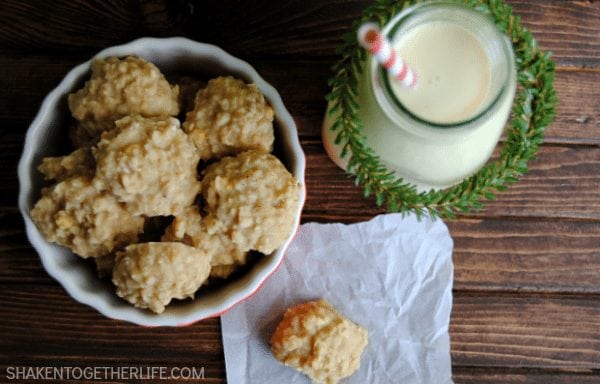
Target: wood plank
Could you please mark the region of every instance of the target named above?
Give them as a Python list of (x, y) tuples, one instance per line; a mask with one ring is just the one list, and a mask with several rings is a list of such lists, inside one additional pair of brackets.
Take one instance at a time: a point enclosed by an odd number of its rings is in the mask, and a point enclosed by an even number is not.
[[(487, 202), (485, 210), (472, 216), (480, 217), (528, 217), (571, 218), (597, 220), (600, 216), (600, 176), (597, 171), (600, 161), (600, 147), (567, 147), (541, 146), (537, 160), (530, 162), (530, 172), (506, 192), (499, 194), (496, 201)], [(308, 197), (304, 212), (306, 220), (331, 220), (354, 221), (366, 219), (384, 211), (374, 204), (373, 199), (362, 198), (362, 190), (329, 160), (318, 141), (304, 142), (303, 147), (307, 156), (307, 179)]]
[(459, 290), (488, 290), (523, 292), (582, 292), (600, 294), (600, 222), (569, 221), (563, 220), (515, 220), (507, 219), (473, 220), (464, 219), (447, 221), (454, 243), (453, 259), (455, 264), (454, 287)]
[(450, 329), (453, 364), (458, 366), (481, 367), (516, 367), (577, 369), (581, 372), (591, 373), (600, 369), (600, 301), (597, 296), (526, 295), (469, 293), (459, 291), (455, 293)]
[(592, 373), (566, 373), (560, 370), (511, 369), (501, 368), (492, 369), (488, 368), (480, 369), (482, 368), (462, 367), (453, 367), (453, 379), (455, 384), (479, 384), (483, 383), (490, 384), (541, 384), (597, 384), (599, 379), (597, 375)]
[(530, 171), (506, 192), (498, 195), (498, 200), (487, 203), (486, 208), (479, 216), (511, 216), (530, 217), (535, 216), (553, 218), (562, 217), (598, 220), (600, 216), (600, 175), (598, 171), (600, 164), (600, 147), (580, 147), (542, 146), (539, 151), (536, 160), (529, 162)]
[[(0, 352), (4, 356), (8, 355), (17, 360), (22, 356), (42, 362), (77, 358), (81, 362), (104, 362), (117, 356), (135, 356), (135, 361), (150, 364), (159, 359), (164, 362), (187, 361), (192, 357), (199, 361), (212, 361), (222, 354), (218, 319), (209, 319), (184, 328), (144, 328), (104, 318), (93, 310), (74, 302), (57, 286), (46, 286), (42, 294), (37, 286), (3, 285), (0, 291), (0, 304), (4, 310), (0, 337), (3, 341)], [(493, 367), (525, 367), (578, 369), (585, 372), (600, 368), (600, 301), (589, 296), (473, 294), (456, 292), (450, 329), (453, 361), (456, 366)]]
[[(0, 11), (0, 18), (4, 21), (0, 31), (0, 47), (18, 51), (91, 52), (141, 36), (170, 36), (187, 35), (194, 39), (219, 45), (235, 54), (245, 56), (275, 55), (314, 56), (332, 55), (342, 36), (371, 2), (342, 0), (326, 2), (315, 0), (296, 2), (289, 1), (277, 2), (262, 0), (253, 2), (251, 7), (237, 1), (227, 1), (203, 3), (191, 2), (169, 2), (165, 0), (154, 0), (146, 2), (134, 2), (121, 0), (101, 1), (61, 0), (50, 3), (36, 2), (35, 6), (16, 0), (5, 0)], [(537, 36), (541, 47), (554, 52), (556, 60), (562, 65), (578, 67), (600, 67), (600, 4), (591, 1), (539, 0), (508, 0), (518, 14), (522, 16), (523, 24)], [(229, 17), (215, 17), (215, 14)]]
[(555, 86), (558, 100), (555, 121), (546, 128), (544, 143), (563, 144), (567, 143), (578, 144), (600, 145), (600, 86), (600, 70), (592, 70), (584, 72), (563, 70), (559, 68), (556, 73)]
[(188, 8), (186, 4), (162, 0), (138, 1), (116, 0), (73, 1), (65, 0), (49, 2), (26, 2), (9, 0), (4, 1), (0, 13), (3, 24), (0, 30), (0, 47), (21, 51), (26, 50), (71, 52), (77, 50), (90, 53), (105, 47), (122, 43), (143, 36), (176, 36), (182, 34), (183, 18)]
[[(27, 128), (37, 113), (44, 98), (50, 91), (56, 87), (71, 68), (88, 59), (92, 55), (71, 56), (59, 57), (61, 56), (33, 54), (35, 55), (4, 54), (0, 56), (0, 65), (4, 65), (3, 70), (4, 75), (0, 79), (0, 85), (4, 91), (0, 99), (0, 119), (24, 119), (18, 131), (25, 132)], [(7, 130), (3, 126), (2, 135)]]
[(19, 126), (15, 129), (7, 128), (13, 124), (2, 125), (2, 121), (0, 119), (0, 126), (3, 126), (0, 130), (0, 206), (9, 207), (9, 206), (16, 207), (17, 205), (19, 186), (17, 173), (18, 163), (23, 149), (26, 130), (27, 128)]
[(533, 2), (528, 0), (506, 1), (513, 6), (515, 13), (521, 17), (522, 22), (535, 36), (541, 48), (553, 52), (555, 60), (562, 66), (581, 67), (598, 67), (600, 63), (600, 4), (596, 1), (585, 0), (581, 1), (547, 0)]
[(42, 265), (38, 255), (29, 242), (26, 236), (22, 217), (17, 209), (8, 209), (4, 208), (0, 210), (0, 283), (31, 284), (56, 284), (54, 280), (47, 274)]
[(10, 209), (2, 208), (0, 211), (0, 283), (19, 284), (25, 284), (52, 285), (57, 284), (55, 280), (47, 274), (36, 251), (29, 242), (26, 235), (22, 218), (18, 210), (14, 208)]
[(57, 283), (46, 286), (41, 291), (39, 286), (11, 284), (1, 286), (0, 301), (3, 309), (2, 324), (0, 328), (0, 337), (3, 341), (0, 351), (0, 355), (11, 355), (16, 360), (22, 356), (35, 359), (42, 359), (51, 356), (57, 359), (65, 359), (76, 358), (86, 360), (98, 359), (104, 361), (120, 356), (134, 356), (137, 362), (151, 362), (158, 358), (163, 359), (165, 363), (195, 356), (197, 362), (222, 359), (222, 350), (219, 318), (202, 320), (186, 327), (166, 327), (148, 328), (106, 318), (91, 308), (77, 302), (68, 296)]

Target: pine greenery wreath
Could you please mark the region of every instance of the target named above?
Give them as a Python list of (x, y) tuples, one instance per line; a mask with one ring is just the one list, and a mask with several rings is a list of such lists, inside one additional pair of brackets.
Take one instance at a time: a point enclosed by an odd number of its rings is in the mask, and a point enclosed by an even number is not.
[(484, 200), (494, 200), (497, 192), (505, 191), (508, 186), (517, 182), (520, 176), (527, 172), (527, 162), (533, 159), (543, 139), (545, 129), (554, 119), (557, 100), (553, 84), (555, 66), (550, 53), (540, 51), (531, 33), (521, 26), (518, 16), (513, 15), (512, 8), (500, 0), (458, 0), (492, 17), (500, 29), (511, 39), (516, 59), (518, 88), (512, 111), (512, 118), (507, 129), (507, 136), (497, 161), (490, 161), (474, 175), (455, 186), (444, 189), (418, 193), (414, 185), (406, 183), (384, 167), (372, 149), (367, 146), (362, 131), (362, 124), (357, 113), (359, 106), (356, 100), (358, 78), (362, 71), (362, 64), (367, 58), (366, 50), (360, 49), (356, 39), (356, 29), (365, 21), (376, 21), (383, 25), (406, 7), (425, 0), (376, 0), (353, 25), (352, 31), (344, 35), (342, 44), (336, 52), (342, 57), (333, 67), (334, 76), (328, 81), (332, 91), (326, 96), (330, 107), (329, 112), (335, 120), (331, 128), (337, 134), (335, 143), (342, 146), (342, 157), (349, 157), (347, 170), (364, 189), (365, 197), (374, 196), (378, 206), (386, 206), (389, 211), (406, 213), (412, 211), (419, 217), (425, 216), (454, 218), (457, 213), (482, 209)]

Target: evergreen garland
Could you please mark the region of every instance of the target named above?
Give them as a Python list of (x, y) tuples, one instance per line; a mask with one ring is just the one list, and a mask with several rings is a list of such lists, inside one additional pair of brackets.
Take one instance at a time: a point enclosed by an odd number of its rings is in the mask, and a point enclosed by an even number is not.
[(554, 119), (557, 100), (553, 84), (555, 66), (550, 53), (542, 52), (530, 32), (521, 26), (519, 17), (512, 14), (512, 8), (500, 0), (458, 0), (492, 17), (500, 29), (511, 39), (516, 61), (518, 86), (512, 111), (512, 118), (507, 129), (507, 137), (497, 161), (489, 162), (474, 175), (455, 186), (444, 189), (418, 193), (415, 186), (407, 183), (385, 168), (372, 149), (367, 146), (362, 131), (362, 123), (358, 115), (359, 106), (356, 100), (358, 78), (362, 71), (362, 64), (367, 58), (367, 53), (357, 44), (356, 31), (361, 24), (367, 21), (376, 21), (382, 26), (405, 8), (424, 0), (376, 0), (353, 25), (352, 31), (344, 35), (342, 44), (336, 52), (342, 57), (333, 67), (334, 76), (328, 81), (332, 91), (326, 96), (334, 122), (331, 129), (337, 133), (335, 143), (342, 146), (342, 157), (349, 157), (347, 170), (364, 189), (365, 197), (374, 195), (378, 206), (386, 206), (389, 211), (406, 213), (412, 211), (419, 217), (428, 215), (434, 218), (439, 216), (453, 218), (457, 213), (482, 209), (482, 200), (495, 200), (496, 193), (506, 190), (508, 186), (517, 182), (520, 176), (528, 172), (527, 162), (533, 159), (543, 139), (545, 129)]

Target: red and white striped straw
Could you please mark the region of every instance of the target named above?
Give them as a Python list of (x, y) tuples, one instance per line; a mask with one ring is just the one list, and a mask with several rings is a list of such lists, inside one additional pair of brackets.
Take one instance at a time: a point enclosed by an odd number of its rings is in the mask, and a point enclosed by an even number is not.
[(393, 77), (400, 81), (406, 88), (415, 88), (417, 81), (417, 77), (414, 71), (410, 69), (406, 63), (401, 58), (392, 46), (390, 42), (381, 32), (377, 23), (365, 23), (358, 29), (357, 34), (359, 43), (372, 54), (374, 55), (377, 60), (389, 73)]

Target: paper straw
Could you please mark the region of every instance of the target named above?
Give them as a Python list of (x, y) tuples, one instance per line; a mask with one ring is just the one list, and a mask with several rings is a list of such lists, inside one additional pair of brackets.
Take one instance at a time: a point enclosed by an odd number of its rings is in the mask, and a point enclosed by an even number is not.
[(402, 85), (408, 88), (415, 88), (417, 81), (417, 77), (414, 71), (410, 69), (406, 63), (401, 58), (392, 46), (390, 42), (381, 32), (377, 23), (365, 23), (358, 29), (357, 34), (359, 43), (372, 54), (376, 59), (389, 73), (393, 77), (400, 81)]

